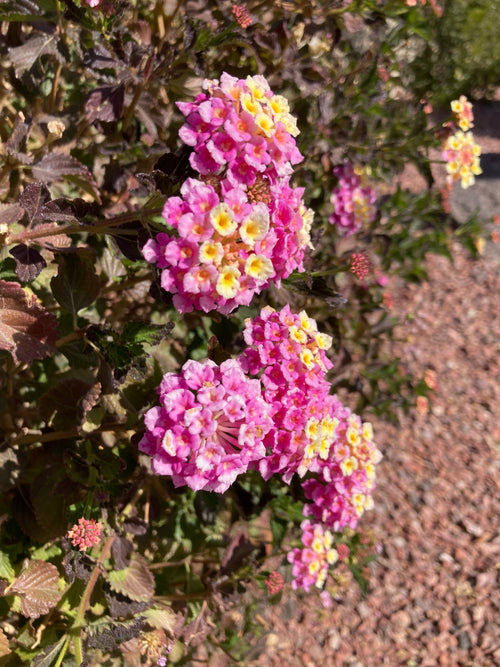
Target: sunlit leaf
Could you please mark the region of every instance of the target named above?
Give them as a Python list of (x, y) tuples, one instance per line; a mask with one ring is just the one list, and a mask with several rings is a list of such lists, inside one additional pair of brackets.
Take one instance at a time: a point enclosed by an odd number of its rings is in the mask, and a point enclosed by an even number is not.
[(51, 355), (56, 351), (55, 343), (58, 338), (57, 324), (55, 316), (47, 311), (32, 298), (29, 302), (27, 295), (19, 284), (0, 280), (0, 349), (8, 350), (12, 355), (15, 361), (29, 363), (36, 359), (41, 359)]
[(47, 613), (56, 605), (61, 596), (59, 589), (59, 574), (55, 565), (41, 560), (31, 560), (10, 587), (10, 592), (19, 595), (21, 599), (21, 612), (23, 615), (33, 619)]
[(154, 577), (147, 567), (146, 563), (143, 557), (134, 552), (132, 555), (130, 565), (122, 570), (114, 570), (108, 573), (108, 580), (110, 585), (113, 590), (126, 596), (135, 601), (149, 601), (154, 594)]

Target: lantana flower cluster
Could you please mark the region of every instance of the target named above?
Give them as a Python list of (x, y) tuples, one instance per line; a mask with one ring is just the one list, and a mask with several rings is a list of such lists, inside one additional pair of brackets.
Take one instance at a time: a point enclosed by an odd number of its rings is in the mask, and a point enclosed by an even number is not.
[(312, 586), (322, 588), (327, 578), (329, 566), (333, 565), (338, 559), (338, 554), (333, 545), (333, 537), (330, 531), (326, 530), (319, 524), (313, 524), (308, 520), (301, 522), (303, 548), (295, 548), (287, 554), (288, 561), (292, 563), (293, 589), (304, 588), (308, 593)]
[(259, 462), (259, 469), (265, 480), (279, 472), (287, 484), (296, 472), (303, 477), (317, 456), (326, 457), (336, 432), (336, 421), (324, 412), (324, 402), (329, 390), (329, 384), (325, 379), (324, 374), (333, 365), (324, 352), (331, 346), (332, 340), (328, 335), (318, 332), (316, 322), (303, 311), (297, 315), (286, 305), (279, 313), (268, 307), (263, 308), (259, 316), (245, 322), (244, 339), (248, 347), (241, 355), (242, 364), (249, 374), (260, 378), (263, 396), (270, 408), (274, 426), (266, 436), (267, 456)]
[(259, 75), (240, 80), (223, 72), (220, 80), (205, 80), (204, 91), (192, 102), (179, 102), (178, 107), (187, 119), (179, 131), (180, 140), (194, 149), (189, 159), (192, 166), (200, 177), (187, 179), (181, 188), (180, 195), (168, 199), (163, 210), (164, 219), (175, 230), (175, 234), (162, 233), (147, 242), (143, 249), (144, 258), (157, 266), (161, 273), (161, 286), (173, 295), (173, 303), (180, 312), (189, 312), (194, 308), (207, 312), (215, 309), (226, 315), (240, 305), (247, 305), (253, 296), (274, 281), (278, 284), (296, 269), (303, 271), (304, 250), (310, 243), (310, 230), (313, 214), (303, 203), (304, 188), (293, 188), (289, 182), (294, 165), (303, 160), (294, 138), (299, 133), (285, 97), (273, 94), (265, 78)]
[(286, 277), (295, 269), (304, 270), (302, 262), (305, 246), (309, 244), (309, 228), (312, 220), (302, 201), (303, 188), (291, 188), (286, 180), (278, 180), (271, 185), (259, 177), (250, 189), (240, 184), (232, 185), (227, 178), (217, 183), (217, 188), (209, 183), (190, 178), (181, 186), (180, 197), (172, 197), (167, 200), (163, 210), (164, 217), (177, 232), (178, 237), (162, 232), (154, 239), (148, 240), (143, 248), (143, 255), (148, 262), (156, 264), (161, 271), (161, 287), (174, 295), (173, 302), (179, 312), (190, 312), (193, 308), (207, 312), (215, 309), (226, 315), (240, 305), (248, 305), (254, 294), (267, 287), (272, 279), (279, 285), (281, 278)]
[(475, 176), (482, 173), (479, 158), (482, 149), (474, 140), (473, 135), (470, 129), (473, 125), (473, 116), (471, 104), (463, 94), (459, 99), (451, 102), (451, 107), (456, 116), (457, 123), (460, 129), (446, 139), (443, 152), (443, 158), (446, 162), (447, 182), (450, 187), (455, 182), (460, 181), (462, 188), (466, 189), (475, 183)]
[(187, 485), (192, 489), (225, 492), (239, 475), (247, 471), (250, 465), (264, 457), (266, 452), (263, 440), (272, 425), (268, 407), (261, 395), (260, 382), (245, 375), (238, 360), (229, 359), (219, 366), (211, 360), (201, 362), (190, 360), (183, 365), (180, 373), (168, 373), (164, 375), (158, 391), (160, 398), (160, 406), (153, 407), (145, 415), (146, 432), (139, 444), (139, 449), (152, 457), (152, 468), (155, 473), (171, 476), (175, 486)]
[(246, 320), (243, 336), (247, 346), (237, 359), (227, 360), (219, 366), (210, 360), (186, 362), (179, 373), (166, 373), (159, 387), (160, 405), (152, 408), (145, 415), (146, 432), (139, 444), (139, 449), (152, 457), (153, 472), (171, 476), (175, 486), (187, 485), (194, 490), (226, 491), (239, 475), (252, 468), (259, 470), (265, 480), (277, 474), (288, 484), (296, 473), (301, 479), (307, 502), (303, 514), (315, 520), (303, 523), (305, 551), (296, 549), (291, 555), (296, 585), (306, 587), (323, 585), (327, 567), (335, 561), (328, 530), (339, 532), (346, 526), (355, 527), (364, 510), (372, 508), (372, 494), (375, 484), (375, 466), (381, 456), (374, 443), (371, 424), (363, 422), (329, 392), (330, 386), (325, 374), (333, 366), (326, 353), (332, 342), (331, 337), (318, 331), (316, 322), (303, 311), (296, 315), (287, 305), (278, 312), (267, 305), (256, 318)]
[(354, 234), (373, 221), (376, 215), (376, 194), (374, 190), (367, 182), (366, 176), (361, 168), (356, 167), (349, 163), (334, 168), (334, 173), (338, 179), (338, 183), (331, 195), (330, 200), (334, 205), (334, 212), (329, 218), (330, 224), (337, 226), (340, 232), (347, 236)]

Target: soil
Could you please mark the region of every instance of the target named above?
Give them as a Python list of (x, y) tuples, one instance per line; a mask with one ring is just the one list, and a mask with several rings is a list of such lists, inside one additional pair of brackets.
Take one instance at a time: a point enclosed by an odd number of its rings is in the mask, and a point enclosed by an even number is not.
[[(365, 514), (359, 527), (362, 532), (372, 531), (379, 556), (370, 566), (370, 591), (365, 599), (354, 582), (340, 590), (330, 609), (322, 608), (318, 596), (300, 598), (285, 594), (279, 606), (266, 608), (260, 617), (265, 633), (252, 665), (275, 667), (355, 667), (404, 666), (483, 667), (500, 665), (500, 424), (498, 408), (500, 397), (500, 246), (491, 241), (495, 215), (500, 214), (500, 101), (475, 106), (474, 138), (482, 147), (482, 174), (468, 191), (455, 187), (451, 199), (452, 213), (462, 223), (475, 209), (486, 224), (485, 244), (482, 256), (475, 260), (456, 244), (453, 248), (453, 262), (438, 256), (428, 256), (429, 282), (419, 285), (405, 285), (392, 280), (388, 288), (394, 299), (394, 312), (403, 320), (410, 314), (412, 323), (400, 326), (400, 341), (394, 345), (394, 354), (402, 358), (404, 368), (419, 376), (429, 369), (435, 373), (437, 388), (427, 414), (424, 406), (401, 418), (399, 427), (372, 420), (383, 459), (378, 468), (374, 510)], [(407, 172), (402, 180), (415, 186), (414, 174)]]

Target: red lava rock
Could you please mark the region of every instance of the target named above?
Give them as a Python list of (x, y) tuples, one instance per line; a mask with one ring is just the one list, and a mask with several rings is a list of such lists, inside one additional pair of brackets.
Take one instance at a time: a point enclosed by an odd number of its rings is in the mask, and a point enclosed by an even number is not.
[[(499, 365), (500, 311), (492, 302), (500, 292), (500, 244), (475, 263), (457, 245), (452, 248), (454, 264), (441, 257), (428, 256), (429, 284), (405, 286), (395, 280), (391, 286), (395, 300), (394, 313), (404, 319), (409, 312), (414, 319), (397, 330), (390, 354), (400, 357), (404, 370), (420, 377), (429, 369), (435, 371), (439, 388), (428, 415), (402, 414), (397, 428), (369, 415), (384, 459), (378, 469), (375, 509), (362, 518), (360, 527), (371, 529), (385, 549), (371, 570), (371, 591), (366, 602), (353, 584), (319, 621), (311, 603), (301, 625), (279, 620), (280, 606), (263, 610), (262, 614), (272, 629), (290, 647), (272, 663), (263, 655), (258, 667), (302, 667), (309, 662), (328, 667), (399, 667), (492, 667), (500, 663), (500, 621), (496, 564), (500, 561), (500, 537), (497, 530), (500, 513), (500, 479), (498, 405), (500, 398)], [(314, 640), (324, 629), (324, 645)], [(310, 644), (315, 642), (316, 647), (314, 663)], [(297, 648), (299, 633), (303, 638), (301, 650)], [(500, 152), (500, 135), (493, 151)], [(490, 183), (500, 191), (499, 180)]]

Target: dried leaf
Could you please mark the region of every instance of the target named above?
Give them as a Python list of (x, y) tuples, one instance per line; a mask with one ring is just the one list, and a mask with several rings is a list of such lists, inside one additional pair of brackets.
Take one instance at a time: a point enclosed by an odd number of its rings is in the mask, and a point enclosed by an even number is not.
[(42, 256), (39, 251), (24, 244), (18, 244), (9, 251), (16, 261), (16, 274), (21, 282), (30, 282), (36, 279), (36, 278), (47, 265), (45, 260)]
[(25, 568), (10, 587), (10, 592), (19, 595), (21, 599), (21, 613), (25, 616), (34, 619), (46, 613), (57, 604), (61, 596), (59, 589), (59, 574), (57, 569), (53, 564), (39, 560), (30, 560)]
[(154, 596), (154, 577), (147, 567), (146, 563), (143, 557), (134, 552), (132, 555), (130, 564), (127, 568), (120, 570), (116, 570), (109, 572), (108, 577), (109, 584), (113, 590), (126, 596), (135, 601), (148, 601)]
[(50, 667), (59, 655), (61, 651), (66, 640), (66, 635), (63, 635), (58, 642), (53, 643), (48, 645), (36, 656), (32, 662), (30, 667)]
[(59, 58), (61, 57), (57, 49), (59, 39), (56, 34), (40, 34), (33, 36), (20, 46), (8, 48), (10, 57), (15, 69), (15, 74), (17, 78), (21, 77), (23, 73), (30, 69), (39, 58), (43, 55), (49, 54), (54, 55)]
[(26, 294), (21, 286), (17, 283), (0, 280), (0, 349), (8, 350), (16, 363), (21, 362), (30, 363), (36, 359), (41, 359), (51, 355), (56, 352), (55, 343), (58, 338), (57, 324), (55, 316), (47, 311), (33, 299), (29, 302)]
[(2, 629), (0, 629), (0, 658), (4, 657), (10, 654), (11, 653), (11, 649), (9, 647), (9, 641), (7, 637)]
[(53, 152), (45, 156), (32, 167), (33, 176), (44, 183), (50, 183), (59, 180), (63, 177), (77, 177), (77, 182), (92, 192), (98, 202), (100, 199), (100, 195), (96, 184), (88, 168), (71, 155)]

